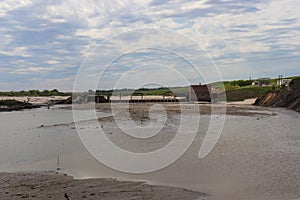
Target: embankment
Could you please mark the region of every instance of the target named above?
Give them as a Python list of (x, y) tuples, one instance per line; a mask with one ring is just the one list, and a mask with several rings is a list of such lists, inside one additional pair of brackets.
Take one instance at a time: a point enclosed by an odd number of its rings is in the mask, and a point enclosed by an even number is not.
[(26, 109), (38, 108), (41, 106), (37, 105), (34, 105), (30, 103), (26, 102), (23, 102), (15, 100), (0, 100), (0, 112), (1, 112), (18, 111)]
[(300, 78), (295, 78), (297, 79), (293, 79), (289, 86), (283, 87), (275, 91), (270, 92), (264, 95), (260, 98), (258, 98), (254, 104), (255, 105), (269, 107), (282, 107), (295, 110), (299, 112), (300, 112)]

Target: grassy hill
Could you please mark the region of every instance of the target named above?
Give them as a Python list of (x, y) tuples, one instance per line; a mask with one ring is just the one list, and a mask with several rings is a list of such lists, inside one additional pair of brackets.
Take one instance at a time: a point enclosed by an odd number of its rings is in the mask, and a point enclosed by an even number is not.
[[(264, 86), (252, 86), (252, 82), (255, 80), (238, 80), (219, 82), (210, 83), (211, 87), (216, 91), (220, 92), (219, 100), (225, 100), (225, 93), (226, 95), (226, 101), (242, 101), (246, 99), (262, 97), (262, 96), (271, 91), (279, 89), (277, 85), (277, 79), (262, 79), (258, 80), (266, 85)], [(141, 88), (136, 90), (130, 89), (118, 89), (114, 91), (114, 95), (134, 95), (138, 96), (142, 94), (145, 95), (173, 95), (185, 97), (188, 93), (189, 86), (184, 86), (182, 87), (173, 87), (169, 88), (165, 87), (157, 88)], [(97, 90), (95, 94), (102, 95), (108, 95), (112, 94), (113, 90)], [(291, 79), (295, 79), (297, 77), (287, 77)]]
[(98, 95), (108, 95), (113, 93), (115, 95), (120, 95), (118, 94), (124, 95), (122, 96), (129, 95), (138, 96), (142, 94), (145, 95), (173, 95), (175, 94), (177, 96), (185, 96), (188, 91), (188, 86), (183, 86), (185, 87), (173, 87), (169, 88), (165, 87), (157, 88), (141, 88), (136, 90), (130, 89), (118, 89), (113, 91), (111, 90), (97, 90), (96, 93)]
[[(241, 86), (237, 84), (240, 83), (244, 83), (243, 82), (247, 83), (247, 81), (239, 80), (230, 81), (226, 81), (225, 80), (224, 85), (226, 92), (227, 101), (240, 101), (251, 98), (259, 98), (270, 92), (279, 90), (280, 88), (277, 84), (277, 78), (273, 79), (265, 80), (262, 81), (266, 81), (268, 82), (268, 86), (261, 86), (243, 85)], [(293, 77), (288, 77), (285, 79), (291, 79), (294, 81), (294, 85), (299, 85), (300, 87), (300, 76), (295, 76)], [(221, 87), (221, 83), (212, 83), (212, 87), (216, 88)], [(262, 80), (257, 80), (260, 81)], [(222, 100), (222, 95), (221, 98)], [(224, 95), (223, 98), (224, 100)]]
[[(226, 93), (227, 101), (241, 101), (245, 99), (251, 98), (255, 98), (260, 97), (269, 92), (279, 89), (277, 85), (277, 78), (273, 79), (268, 79), (266, 80), (262, 79), (258, 81), (269, 84), (266, 86), (251, 86), (253, 80), (238, 80), (219, 82), (210, 83), (211, 87), (216, 91), (217, 91), (221, 94), (219, 99), (224, 101)], [(181, 87), (173, 87), (169, 88), (165, 87), (157, 88), (141, 88), (136, 90), (130, 89), (118, 89), (113, 91), (111, 90), (97, 90), (96, 93), (98, 95), (110, 95), (114, 92), (114, 95), (139, 95), (173, 95), (185, 97), (188, 93), (189, 86), (185, 86)], [(16, 91), (8, 92), (0, 92), (0, 96), (71, 96), (71, 93), (62, 93), (55, 89), (53, 90), (46, 90), (40, 91), (36, 90), (22, 91), (14, 92)], [(288, 79), (292, 79), (296, 80), (295, 83), (300, 85), (300, 76), (293, 77), (288, 77)], [(90, 92), (93, 94), (93, 91)]]
[[(246, 99), (256, 98), (260, 97), (269, 92), (274, 90), (273, 87), (267, 86), (254, 86), (250, 87), (244, 87), (227, 90), (226, 91), (226, 100), (229, 101), (242, 101)], [(223, 98), (224, 100), (224, 97)], [(222, 101), (222, 98), (221, 99)]]

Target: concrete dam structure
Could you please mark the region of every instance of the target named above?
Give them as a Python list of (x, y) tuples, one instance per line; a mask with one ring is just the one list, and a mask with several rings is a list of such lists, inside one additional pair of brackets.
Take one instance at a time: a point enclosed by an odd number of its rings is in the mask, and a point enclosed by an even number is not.
[(144, 95), (138, 96), (112, 96), (106, 95), (108, 96), (98, 95), (89, 95), (87, 100), (88, 102), (103, 103), (146, 103), (165, 102), (185, 102), (186, 100), (186, 98), (185, 97), (167, 96), (142, 96)]
[(137, 94), (133, 95), (126, 95), (122, 96), (121, 94), (111, 95), (88, 95), (86, 99), (87, 102), (104, 103), (144, 103), (151, 102), (149, 103), (162, 102), (212, 102), (211, 91), (211, 86), (209, 85), (191, 85), (190, 87), (189, 85), (188, 93), (183, 97), (178, 97), (175, 95), (172, 96), (168, 95), (145, 95), (142, 93)]

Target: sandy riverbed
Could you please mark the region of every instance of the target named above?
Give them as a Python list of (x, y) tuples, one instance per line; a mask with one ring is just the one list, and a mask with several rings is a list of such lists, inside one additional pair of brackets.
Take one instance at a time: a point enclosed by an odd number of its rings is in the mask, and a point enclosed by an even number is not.
[(109, 200), (130, 200), (134, 199), (139, 200), (147, 199), (152, 200), (159, 200), (163, 199), (170, 200), (180, 200), (184, 199), (193, 200), (202, 200), (209, 199), (209, 196), (203, 193), (186, 190), (172, 187), (160, 186), (154, 186), (146, 184), (143, 182), (121, 181), (114, 179), (84, 179), (86, 180), (73, 179), (73, 177), (53, 172), (32, 172), (30, 173), (0, 173), (0, 199), (53, 199), (57, 200), (62, 199), (79, 200), (83, 199), (90, 200), (94, 199)]
[[(60, 156), (60, 172), (71, 174), (77, 178), (84, 179), (94, 177), (116, 177), (121, 180), (142, 180), (155, 185), (166, 185), (184, 188), (209, 194), (212, 199), (228, 200), (253, 199), (292, 200), (300, 197), (300, 156), (300, 137), (299, 133), (300, 127), (300, 114), (289, 110), (256, 107), (248, 105), (228, 105), (226, 119), (222, 134), (217, 144), (211, 153), (203, 159), (198, 159), (198, 153), (205, 134), (210, 117), (211, 109), (210, 105), (200, 105), (200, 111), (201, 117), (200, 128), (192, 145), (184, 155), (171, 165), (163, 169), (154, 172), (143, 174), (130, 174), (117, 171), (105, 166), (96, 160), (89, 154), (80, 141), (75, 128), (70, 107), (46, 109), (7, 113), (0, 113), (1, 126), (0, 131), (1, 136), (0, 147), (0, 171), (10, 172), (32, 170), (57, 170), (57, 157)], [(132, 139), (122, 133), (111, 114), (111, 107), (107, 104), (97, 105), (97, 121), (103, 125), (103, 129), (108, 138), (120, 147), (135, 152), (146, 152), (165, 146), (177, 130), (179, 117), (182, 113), (176, 104), (164, 104), (167, 114), (168, 126), (154, 137), (147, 141)], [(144, 126), (152, 122), (147, 113), (152, 104), (134, 104), (130, 109), (130, 117), (137, 125)], [(115, 108), (122, 123), (126, 124), (127, 120), (125, 105), (120, 104)], [(86, 120), (79, 123), (80, 128), (93, 132), (98, 130), (96, 126), (92, 126), (93, 120)], [(182, 106), (189, 111), (186, 117), (196, 114), (195, 104), (186, 104)], [(75, 108), (83, 112), (90, 107), (86, 105), (80, 105)], [(159, 114), (160, 109), (156, 108), (151, 111)], [(119, 162), (127, 162), (126, 158)], [(223, 105), (216, 105), (220, 107), (220, 112)]]

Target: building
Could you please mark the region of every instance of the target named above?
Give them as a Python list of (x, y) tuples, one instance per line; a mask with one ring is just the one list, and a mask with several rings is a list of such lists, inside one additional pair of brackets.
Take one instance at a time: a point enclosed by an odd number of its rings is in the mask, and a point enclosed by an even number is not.
[(189, 91), (188, 100), (191, 101), (202, 101), (211, 102), (211, 86), (209, 85), (204, 85), (198, 84), (200, 85), (192, 85), (189, 87)]
[(252, 84), (254, 86), (260, 86), (262, 84), (258, 81), (253, 81)]
[(283, 85), (288, 86), (292, 80), (293, 79), (281, 79), (277, 81), (277, 85), (282, 86)]
[(86, 102), (90, 102), (101, 103), (108, 103), (110, 100), (110, 96), (96, 95), (88, 95), (86, 98)]

